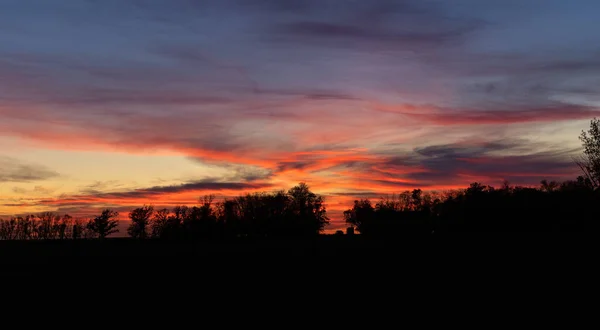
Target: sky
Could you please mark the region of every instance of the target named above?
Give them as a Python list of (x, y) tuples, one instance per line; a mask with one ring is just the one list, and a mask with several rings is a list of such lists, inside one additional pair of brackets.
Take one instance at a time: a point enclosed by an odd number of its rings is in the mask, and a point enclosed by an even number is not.
[(326, 198), (332, 229), (343, 228), (342, 213), (355, 199), (389, 194), (417, 188), (432, 192), (463, 187), (474, 181), (496, 186), (505, 180), (517, 185), (538, 185), (541, 180), (571, 180), (579, 174), (572, 158), (581, 153), (579, 134), (600, 110), (600, 2), (595, 0), (371, 0), (367, 1), (321, 0), (287, 1), (281, 0), (0, 0), (0, 216), (51, 211), (86, 217), (107, 206), (125, 213), (132, 208), (147, 204), (169, 207), (179, 204), (193, 205), (201, 195), (214, 194), (220, 199), (250, 192), (288, 189), (301, 181)]

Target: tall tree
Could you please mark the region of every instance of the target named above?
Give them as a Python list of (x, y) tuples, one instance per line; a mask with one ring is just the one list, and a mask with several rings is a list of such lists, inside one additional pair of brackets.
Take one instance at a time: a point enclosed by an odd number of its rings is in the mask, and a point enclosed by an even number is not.
[(200, 205), (191, 207), (187, 215), (183, 220), (183, 225), (185, 232), (185, 236), (189, 238), (209, 237), (217, 235), (217, 218), (213, 204), (214, 196), (208, 195), (199, 199)]
[(585, 179), (589, 180), (594, 188), (600, 187), (600, 119), (595, 118), (590, 121), (590, 127), (588, 131), (582, 131), (579, 138), (581, 141), (584, 149), (583, 154), (580, 158), (576, 159), (577, 164), (583, 172)]
[(9, 240), (16, 239), (17, 235), (17, 219), (13, 217), (8, 220), (0, 220), (0, 240)]
[(66, 214), (61, 218), (59, 225), (58, 223), (57, 228), (57, 235), (58, 239), (66, 239), (71, 236), (72, 223), (73, 219), (70, 215)]
[(129, 213), (129, 217), (131, 221), (127, 231), (130, 236), (134, 238), (144, 239), (148, 237), (148, 232), (151, 218), (154, 212), (153, 206), (144, 205), (143, 207), (134, 209)]
[(151, 221), (151, 238), (163, 238), (167, 229), (170, 210), (166, 209), (166, 207), (155, 212), (153, 217)]
[(87, 229), (84, 220), (80, 218), (77, 218), (73, 220), (71, 232), (71, 238), (75, 240), (80, 239), (86, 236), (86, 233)]
[(374, 220), (375, 210), (371, 203), (368, 199), (363, 199), (359, 200), (355, 200), (354, 203), (353, 208), (343, 212), (346, 223), (354, 227), (363, 234), (368, 234), (371, 226)]
[(118, 226), (118, 221), (114, 219), (117, 217), (119, 213), (110, 209), (104, 209), (100, 215), (89, 221), (87, 225), (87, 229), (97, 237), (103, 239), (107, 236), (111, 234), (115, 233), (119, 231), (116, 227)]
[(38, 239), (53, 239), (57, 236), (61, 218), (58, 214), (55, 214), (51, 212), (45, 212), (37, 215), (38, 221), (37, 231), (36, 229)]
[(297, 225), (295, 230), (297, 234), (319, 234), (329, 222), (324, 204), (324, 200), (322, 196), (319, 196), (312, 192), (307, 184), (303, 182), (288, 190), (288, 195), (290, 199), (289, 210), (292, 219)]

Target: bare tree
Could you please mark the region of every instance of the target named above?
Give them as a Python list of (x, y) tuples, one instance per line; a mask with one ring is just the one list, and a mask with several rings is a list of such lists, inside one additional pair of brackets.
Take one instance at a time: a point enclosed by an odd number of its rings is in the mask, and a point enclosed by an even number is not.
[(560, 183), (555, 181), (551, 181), (549, 182), (545, 179), (541, 181), (541, 185), (540, 190), (544, 192), (552, 192), (556, 191), (560, 187)]
[(0, 240), (11, 240), (16, 239), (17, 229), (17, 219), (13, 217), (8, 220), (0, 220)]
[(72, 228), (73, 219), (70, 215), (66, 214), (60, 219), (60, 223), (58, 223), (56, 230), (57, 234), (57, 238), (62, 240), (71, 237), (72, 231), (73, 226)]
[(86, 229), (86, 224), (83, 219), (79, 218), (77, 218), (72, 222), (71, 238), (75, 240), (80, 239), (86, 237), (86, 233), (87, 227)]
[(21, 240), (36, 239), (38, 238), (38, 226), (39, 224), (34, 215), (28, 215), (24, 217), (18, 217), (14, 220), (16, 220), (16, 228), (15, 239)]
[(151, 238), (163, 238), (164, 234), (166, 227), (167, 229), (169, 216), (170, 211), (165, 208), (159, 210), (155, 212), (153, 217), (151, 221)]
[(55, 239), (58, 234), (61, 218), (60, 216), (51, 212), (43, 212), (45, 213), (38, 214), (37, 218), (38, 222), (36, 229), (37, 238), (45, 240), (50, 239)]
[(582, 155), (574, 159), (576, 164), (577, 164), (583, 173), (585, 179), (589, 180), (594, 188), (600, 187), (600, 119), (595, 118), (590, 121), (590, 127), (588, 131), (582, 131), (579, 137), (582, 143), (584, 150)]
[(114, 219), (118, 216), (119, 213), (110, 209), (104, 209), (101, 214), (88, 222), (86, 227), (90, 232), (95, 234), (98, 238), (103, 239), (107, 236), (111, 234), (115, 233), (119, 231), (116, 227), (118, 226), (118, 221)]
[(148, 231), (151, 217), (154, 212), (153, 206), (148, 206), (144, 205), (143, 207), (132, 210), (129, 215), (131, 222), (127, 230), (129, 235), (134, 238), (144, 239), (148, 237)]

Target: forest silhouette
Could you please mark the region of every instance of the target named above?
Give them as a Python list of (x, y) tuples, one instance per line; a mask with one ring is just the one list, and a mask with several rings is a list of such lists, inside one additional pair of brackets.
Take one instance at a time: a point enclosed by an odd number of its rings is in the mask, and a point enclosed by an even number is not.
[[(343, 214), (349, 233), (357, 232), (366, 237), (390, 237), (460, 232), (590, 232), (599, 216), (600, 188), (600, 120), (593, 118), (589, 130), (580, 134), (584, 153), (573, 162), (582, 170), (582, 175), (573, 180), (561, 182), (543, 180), (538, 187), (511, 186), (508, 182), (497, 188), (476, 182), (465, 188), (442, 193), (426, 192), (416, 189), (389, 196), (383, 196), (376, 202), (366, 199), (357, 200)], [(151, 205), (145, 205), (131, 211), (128, 215), (130, 222), (127, 232), (131, 238), (186, 241), (248, 237), (252, 238), (313, 237), (322, 234), (329, 222), (324, 197), (313, 193), (307, 184), (301, 183), (287, 191), (253, 193), (214, 203), (214, 196), (204, 196), (196, 206), (179, 205), (171, 209), (156, 209)], [(50, 212), (0, 219), (0, 240), (57, 240), (104, 239), (117, 232), (119, 212), (106, 208), (97, 216), (88, 221)]]

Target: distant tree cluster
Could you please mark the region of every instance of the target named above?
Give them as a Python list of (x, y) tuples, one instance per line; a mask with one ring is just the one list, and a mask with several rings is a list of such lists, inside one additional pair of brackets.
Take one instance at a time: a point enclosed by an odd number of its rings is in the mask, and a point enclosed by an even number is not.
[(36, 215), (29, 215), (21, 217), (15, 217), (5, 220), (0, 219), (0, 240), (57, 240), (91, 238), (104, 238), (109, 235), (118, 231), (116, 228), (118, 223), (115, 219), (119, 214), (113, 210), (106, 209), (98, 216), (85, 222), (83, 219), (75, 219), (68, 215), (61, 216), (51, 212), (46, 212)]
[(427, 233), (431, 232), (431, 214), (440, 203), (442, 196), (437, 194), (428, 193), (424, 194), (419, 188), (412, 191), (406, 191), (398, 195), (394, 195), (383, 197), (374, 205), (369, 199), (362, 199), (354, 202), (353, 208), (344, 212), (344, 216), (346, 223), (356, 228), (361, 234), (374, 236), (395, 235), (405, 232), (418, 232)]
[[(129, 214), (130, 223), (127, 232), (132, 238), (141, 239), (149, 238), (186, 240), (191, 239), (232, 237), (256, 237), (311, 236), (318, 235), (329, 222), (323, 198), (313, 193), (305, 183), (301, 183), (286, 192), (282, 191), (271, 193), (255, 193), (214, 203), (213, 196), (205, 196), (197, 206), (176, 206), (172, 209), (161, 209), (155, 210), (153, 206), (148, 205), (132, 210)], [(14, 217), (8, 220), (0, 220), (0, 240), (67, 239), (94, 238), (102, 239), (118, 231), (118, 212), (106, 208), (101, 214), (86, 222), (66, 215), (62, 217), (53, 213), (46, 213), (21, 217)]]
[(428, 194), (422, 194), (420, 190), (415, 190), (395, 196), (382, 198), (374, 207), (368, 199), (355, 201), (353, 208), (344, 212), (346, 222), (366, 236), (380, 236), (438, 232), (575, 232), (588, 231), (600, 215), (598, 205), (600, 201), (600, 191), (594, 188), (592, 182), (580, 176), (577, 180), (560, 183), (542, 181), (540, 188), (514, 187), (507, 184), (500, 188), (474, 183), (465, 189), (453, 191), (434, 198)]
[(132, 211), (129, 215), (131, 223), (128, 229), (128, 234), (135, 238), (187, 239), (223, 237), (271, 237), (294, 236), (309, 236), (318, 235), (329, 222), (324, 204), (323, 198), (313, 193), (306, 184), (301, 183), (286, 192), (280, 191), (273, 193), (259, 193), (249, 194), (213, 204), (213, 196), (207, 196), (201, 199), (199, 206), (176, 206), (172, 210), (164, 209), (154, 210), (153, 206), (143, 206)]

